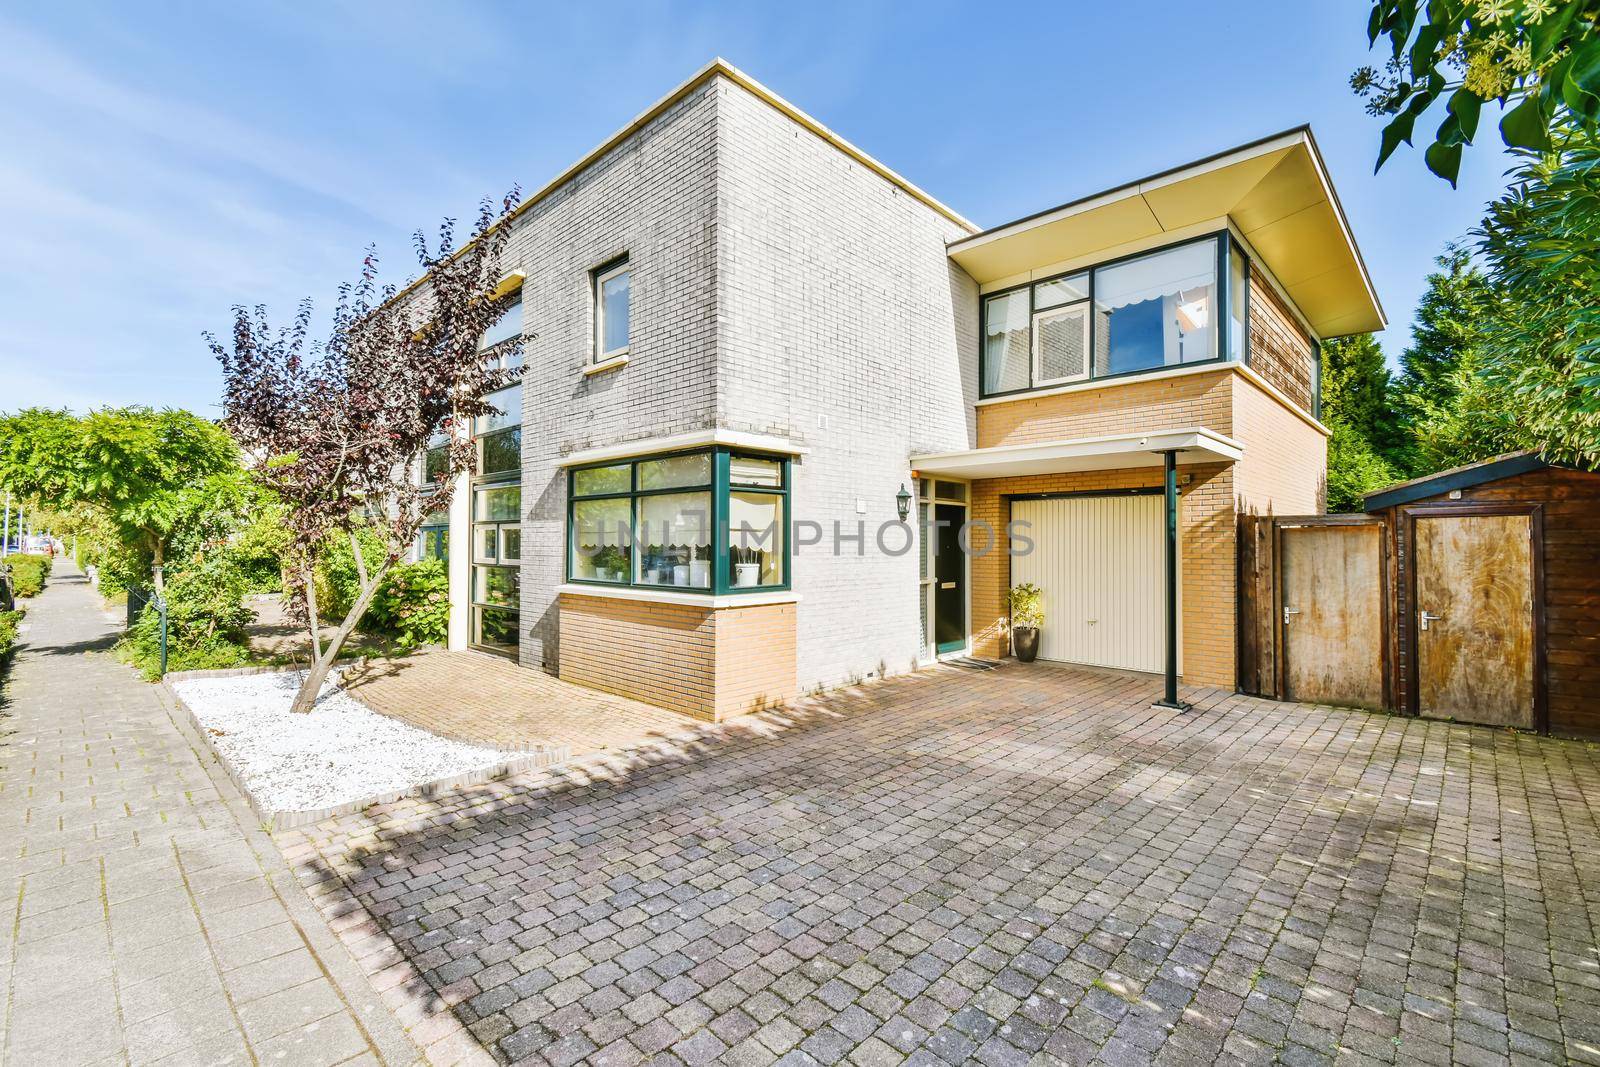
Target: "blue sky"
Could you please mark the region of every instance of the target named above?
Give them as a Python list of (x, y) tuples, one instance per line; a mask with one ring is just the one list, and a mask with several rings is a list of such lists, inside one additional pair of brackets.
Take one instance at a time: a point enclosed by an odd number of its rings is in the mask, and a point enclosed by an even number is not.
[(1313, 126), (1392, 323), (1382, 340), (1392, 359), (1404, 345), (1423, 277), (1446, 242), (1464, 236), (1502, 185), (1506, 161), (1489, 117), (1456, 191), (1425, 172), (1418, 152), (1403, 148), (1378, 176), (1371, 172), (1380, 129), (1346, 88), (1349, 71), (1366, 60), (1366, 3), (1088, 4), (861, 3), (521, 5), (479, 3), (14, 6), (0, 15), (0, 210), (0, 408), (148, 403), (218, 414), (219, 375), (200, 333), (227, 330), (232, 303), (266, 303), (282, 318), (306, 295), (328, 310), (336, 285), (354, 275), (365, 246), (375, 242), (391, 281), (413, 273), (409, 235), (512, 185), (535, 189), (717, 54), (723, 56), (982, 226), (993, 225), (1307, 121)]

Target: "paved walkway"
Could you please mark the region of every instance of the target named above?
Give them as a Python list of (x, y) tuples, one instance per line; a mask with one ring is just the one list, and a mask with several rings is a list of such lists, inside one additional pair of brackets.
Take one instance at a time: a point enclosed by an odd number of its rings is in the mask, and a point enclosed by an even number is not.
[(705, 723), (648, 704), (562, 681), (539, 670), (523, 668), (507, 658), (477, 651), (432, 651), (409, 657), (375, 660), (344, 673), (347, 691), (373, 709), (439, 735), (458, 740), (519, 750), (541, 746), (566, 746), (573, 758), (628, 748), (699, 731)]
[(406, 1063), (416, 1059), (415, 1049), (294, 882), (273, 844), (255, 825), (238, 792), (171, 715), (158, 687), (145, 684), (106, 651), (116, 630), (73, 565), (59, 561), (44, 594), (28, 605), (26, 644), (6, 681), (0, 711), (0, 894), (5, 916), (0, 946), (0, 1064), (45, 1064)]
[(942, 1063), (1600, 1063), (1600, 749), (1582, 743), (1206, 692), (1187, 716), (1150, 708), (1155, 682), (1057, 667), (1012, 665), (993, 672), (932, 671), (806, 702), (791, 715), (614, 758), (608, 776), (569, 768), (369, 810), (283, 837), (305, 885), (378, 973), (375, 984), (414, 1003), (405, 1018), (419, 1044), (471, 1038), (503, 1063)]

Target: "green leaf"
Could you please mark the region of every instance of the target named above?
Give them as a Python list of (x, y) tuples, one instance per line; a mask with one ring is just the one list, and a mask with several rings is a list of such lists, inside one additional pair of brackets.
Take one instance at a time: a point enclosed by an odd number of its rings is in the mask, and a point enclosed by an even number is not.
[(1429, 169), (1438, 176), (1449, 181), (1453, 188), (1456, 187), (1462, 151), (1461, 143), (1447, 144), (1441, 141), (1436, 141), (1425, 151), (1425, 161)]
[(1538, 93), (1527, 95), (1519, 104), (1504, 115), (1499, 126), (1504, 143), (1509, 147), (1543, 151), (1550, 147), (1547, 119)]
[(1457, 90), (1451, 97), (1447, 105), (1448, 110), (1454, 119), (1462, 138), (1467, 144), (1471, 144), (1475, 136), (1483, 101), (1475, 93), (1463, 88)]
[(1575, 112), (1588, 118), (1591, 122), (1600, 117), (1600, 37), (1588, 42), (1574, 52), (1562, 83), (1562, 95), (1568, 106)]
[(1375, 168), (1375, 174), (1401, 142), (1411, 145), (1415, 120), (1427, 107), (1433, 99), (1431, 95), (1425, 91), (1419, 91), (1411, 97), (1405, 109), (1396, 115), (1382, 131), (1380, 151)]

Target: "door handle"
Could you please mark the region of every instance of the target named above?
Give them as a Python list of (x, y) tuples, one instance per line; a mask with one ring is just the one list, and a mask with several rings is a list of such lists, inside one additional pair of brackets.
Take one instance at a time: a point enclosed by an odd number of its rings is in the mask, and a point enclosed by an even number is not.
[(1302, 613), (1299, 609), (1286, 608), (1283, 609), (1283, 623), (1285, 626), (1289, 625), (1291, 620), (1290, 617)]
[(946, 582), (940, 583), (940, 589), (955, 589), (957, 583), (952, 581), (953, 582)]
[(1424, 610), (1420, 614), (1420, 629), (1426, 631), (1430, 629), (1430, 623), (1442, 620), (1443, 615), (1432, 614)]

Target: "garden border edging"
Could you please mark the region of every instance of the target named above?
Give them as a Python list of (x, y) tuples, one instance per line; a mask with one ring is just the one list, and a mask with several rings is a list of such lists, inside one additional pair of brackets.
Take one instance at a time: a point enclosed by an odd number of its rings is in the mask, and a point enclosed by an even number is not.
[(164, 692), (179, 708), (256, 815), (271, 833), (306, 826), (337, 816), (355, 813), (375, 804), (385, 804), (409, 797), (428, 797), (533, 770), (555, 767), (570, 762), (569, 746), (540, 747), (526, 755), (509, 759), (493, 766), (431, 780), (400, 790), (393, 790), (316, 809), (274, 811), (263, 807), (234, 768), (216, 747), (206, 727), (170, 683), (189, 679), (235, 677), (271, 673), (284, 673), (301, 668), (263, 666), (171, 672), (158, 683)]

